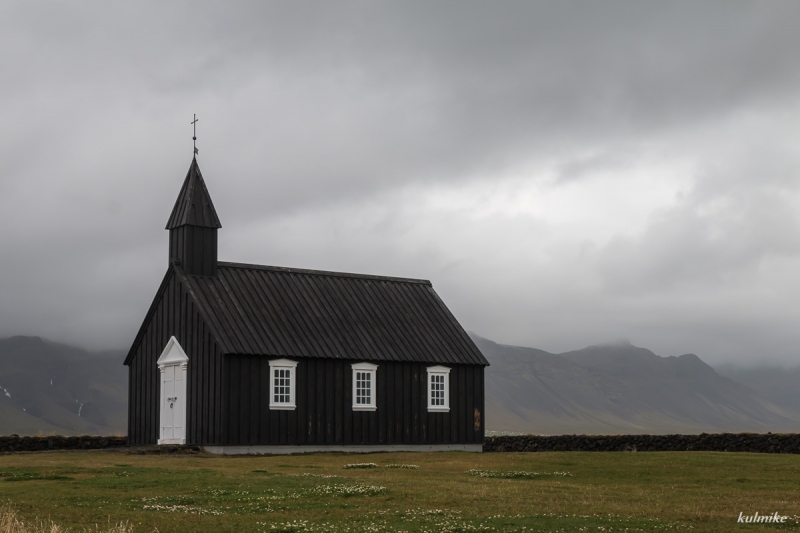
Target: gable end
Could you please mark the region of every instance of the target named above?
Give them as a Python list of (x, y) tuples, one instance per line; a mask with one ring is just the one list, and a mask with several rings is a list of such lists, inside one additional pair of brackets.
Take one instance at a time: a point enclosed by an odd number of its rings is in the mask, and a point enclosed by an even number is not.
[(170, 265), (139, 330), (135, 338), (123, 364), (129, 366), (135, 354), (146, 334), (148, 327), (160, 305), (166, 290), (173, 279), (179, 286), (189, 297), (196, 310), (211, 334), (214, 340), (223, 352), (227, 351), (214, 324), (209, 318), (208, 314), (204, 306), (197, 296), (191, 285), (181, 270), (180, 267), (174, 264)]
[(170, 281), (174, 274), (174, 267), (170, 265), (160, 285), (136, 336), (123, 363), (126, 367), (130, 365), (134, 355), (140, 344), (146, 332), (148, 326), (157, 308)]

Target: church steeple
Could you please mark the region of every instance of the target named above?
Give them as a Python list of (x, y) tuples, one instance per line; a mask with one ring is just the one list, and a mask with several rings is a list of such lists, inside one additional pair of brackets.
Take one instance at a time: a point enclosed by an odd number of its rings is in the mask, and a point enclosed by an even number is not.
[(170, 231), (169, 256), (170, 262), (180, 264), (187, 275), (216, 276), (217, 266), (217, 231), (221, 225), (196, 160), (194, 157), (166, 227)]

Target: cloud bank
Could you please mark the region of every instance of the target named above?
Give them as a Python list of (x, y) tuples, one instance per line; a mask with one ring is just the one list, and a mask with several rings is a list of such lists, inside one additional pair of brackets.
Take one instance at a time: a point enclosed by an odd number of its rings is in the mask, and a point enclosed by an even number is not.
[(94, 348), (126, 347), (135, 335), (167, 263), (167, 235), (163, 228), (191, 158), (191, 114), (198, 113), (199, 161), (221, 220), (220, 257), (225, 260), (428, 278), (466, 328), (497, 341), (562, 351), (623, 336), (664, 356), (695, 352), (707, 361), (797, 363), (800, 251), (800, 149), (800, 41), (795, 25), (800, 9), (796, 2), (676, 2), (656, 4), (557, 2), (252, 3), (12, 4), (0, 8), (0, 117), (0, 335), (35, 334)]

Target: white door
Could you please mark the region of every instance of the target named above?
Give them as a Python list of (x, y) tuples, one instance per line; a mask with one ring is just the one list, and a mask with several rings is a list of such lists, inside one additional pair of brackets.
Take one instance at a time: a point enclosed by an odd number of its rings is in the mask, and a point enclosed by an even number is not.
[(185, 429), (187, 399), (186, 390), (186, 364), (175, 366), (174, 398), (175, 398), (173, 413), (173, 438), (179, 440), (181, 444), (185, 443), (186, 434)]
[(161, 425), (160, 440), (173, 439), (174, 427), (173, 423), (174, 417), (174, 406), (173, 399), (175, 386), (174, 377), (175, 365), (166, 366), (161, 369)]
[(166, 365), (161, 368), (160, 435), (159, 444), (185, 444), (186, 396), (186, 366), (180, 365)]

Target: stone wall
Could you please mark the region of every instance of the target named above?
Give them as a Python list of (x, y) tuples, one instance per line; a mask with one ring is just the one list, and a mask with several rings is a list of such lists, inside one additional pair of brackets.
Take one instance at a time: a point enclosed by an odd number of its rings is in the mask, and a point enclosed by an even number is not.
[[(596, 451), (721, 451), (800, 454), (800, 434), (786, 434), (724, 433), (720, 434), (679, 435), (583, 435), (537, 436), (530, 435), (487, 437), (483, 447), (484, 452)], [(118, 448), (127, 446), (127, 437), (79, 436), (75, 437), (53, 436), (12, 436), (0, 436), (0, 453), (32, 451)], [(147, 447), (162, 453), (172, 452), (184, 448), (188, 451), (200, 451), (197, 447), (171, 447)]]
[(789, 434), (723, 433), (721, 434), (675, 435), (585, 435), (535, 436), (531, 435), (487, 437), (483, 448), (484, 452), (531, 452), (556, 451), (719, 451), (800, 454), (800, 434)]
[(120, 447), (127, 446), (127, 437), (76, 436), (72, 437), (58, 436), (25, 436), (12, 435), (8, 436), (0, 436), (0, 452), (40, 451), (45, 450), (57, 450), (96, 449)]

